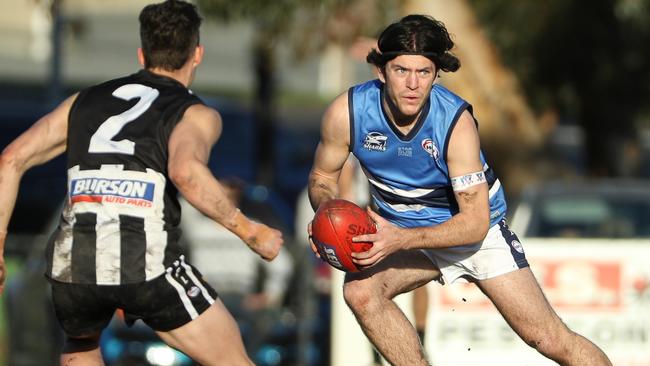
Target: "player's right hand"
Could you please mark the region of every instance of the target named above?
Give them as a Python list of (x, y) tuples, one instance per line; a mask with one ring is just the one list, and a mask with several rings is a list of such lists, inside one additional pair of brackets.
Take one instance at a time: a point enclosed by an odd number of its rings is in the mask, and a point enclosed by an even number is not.
[(282, 236), (282, 232), (261, 223), (256, 222), (252, 222), (252, 233), (245, 240), (246, 244), (256, 253), (266, 261), (270, 261), (277, 256), (284, 241)]

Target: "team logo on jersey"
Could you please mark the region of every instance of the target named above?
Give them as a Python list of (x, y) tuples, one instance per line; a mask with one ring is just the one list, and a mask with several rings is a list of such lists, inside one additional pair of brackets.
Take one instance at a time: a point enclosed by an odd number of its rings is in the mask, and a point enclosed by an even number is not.
[(427, 139), (422, 140), (421, 145), (424, 150), (432, 157), (436, 160), (438, 160), (439, 156), (439, 151), (432, 139), (427, 138)]
[(371, 132), (366, 135), (364, 140), (363, 147), (371, 151), (386, 151), (387, 139), (389, 138), (379, 132)]
[(114, 203), (140, 207), (152, 207), (155, 184), (150, 182), (131, 180), (96, 178), (81, 178), (71, 180), (70, 195), (71, 203), (83, 202)]

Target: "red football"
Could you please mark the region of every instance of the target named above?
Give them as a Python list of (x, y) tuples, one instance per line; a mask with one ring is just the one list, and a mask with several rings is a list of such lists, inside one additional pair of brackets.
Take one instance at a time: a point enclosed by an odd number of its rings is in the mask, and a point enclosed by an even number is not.
[(319, 207), (312, 222), (312, 239), (318, 250), (321, 258), (337, 269), (348, 272), (356, 272), (360, 270), (352, 261), (351, 253), (367, 251), (373, 246), (371, 242), (352, 242), (352, 238), (359, 235), (376, 232), (375, 224), (364, 209), (349, 201), (341, 199), (334, 199), (326, 202)]

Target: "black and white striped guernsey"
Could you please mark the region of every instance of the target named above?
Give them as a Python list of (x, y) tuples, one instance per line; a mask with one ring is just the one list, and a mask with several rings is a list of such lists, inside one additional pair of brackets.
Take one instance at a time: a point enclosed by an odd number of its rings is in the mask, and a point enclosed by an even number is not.
[(170, 183), (167, 170), (168, 158), (168, 142), (171, 132), (189, 106), (202, 102), (180, 83), (175, 80), (143, 70), (135, 74), (96, 85), (80, 92), (71, 109), (68, 119), (67, 157), (68, 161), (68, 191), (59, 226), (49, 243), (47, 253), (48, 266), (46, 275), (57, 281), (69, 283), (113, 285), (146, 281), (161, 275), (183, 251), (178, 243), (180, 214), (176, 188)]

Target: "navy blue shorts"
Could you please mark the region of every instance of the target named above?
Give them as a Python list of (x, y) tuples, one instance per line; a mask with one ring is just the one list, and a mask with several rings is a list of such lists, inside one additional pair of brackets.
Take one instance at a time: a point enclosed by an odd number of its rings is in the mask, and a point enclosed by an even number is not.
[(202, 277), (199, 271), (184, 260), (182, 255), (173, 265), (166, 269), (166, 273), (152, 280), (140, 283), (117, 285), (73, 284), (50, 280), (52, 288), (52, 297), (57, 318), (62, 328), (69, 337), (84, 337), (97, 334), (107, 326), (117, 309), (123, 309), (127, 324), (131, 324), (139, 319), (156, 331), (170, 331), (188, 323), (210, 307), (217, 297), (217, 293)]

